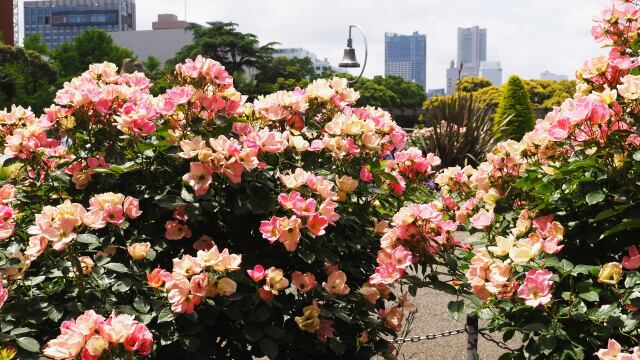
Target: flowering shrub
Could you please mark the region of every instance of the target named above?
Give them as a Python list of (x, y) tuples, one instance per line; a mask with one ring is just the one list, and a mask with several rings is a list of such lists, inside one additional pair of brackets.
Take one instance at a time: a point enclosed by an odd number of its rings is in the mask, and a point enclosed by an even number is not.
[[(497, 144), (478, 167), (454, 167), (442, 169), (435, 178), (440, 193), (435, 201), (402, 209), (393, 218), (381, 239), (380, 264), (369, 280), (373, 283), (408, 285), (411, 292), (428, 282), (463, 298), (449, 304), (449, 310), (457, 317), (469, 303), (472, 311), (486, 320), (488, 329), (504, 332), (504, 339), (511, 339), (517, 331), (522, 337), (523, 345), (513, 353), (504, 354), (501, 359), (635, 359), (640, 341), (640, 256), (638, 251), (640, 222), (640, 139), (638, 135), (640, 86), (637, 34), (640, 12), (636, 1), (616, 1), (597, 18), (593, 34), (610, 48), (609, 53), (587, 61), (577, 75), (579, 82), (576, 94), (536, 123), (535, 129), (518, 142), (510, 140)], [(422, 278), (404, 273), (393, 253), (407, 250), (418, 263), (431, 270)], [(473, 236), (458, 239), (453, 232), (465, 228)], [(608, 342), (608, 349), (600, 349)]]
[[(384, 337), (393, 336), (401, 327), (406, 312), (413, 310), (405, 298), (385, 284), (415, 261), (408, 249), (421, 246), (407, 238), (405, 247), (396, 247), (390, 256), (378, 253), (379, 279), (373, 276), (383, 223), (372, 219), (390, 219), (406, 200), (430, 197), (431, 191), (422, 184), (432, 178), (440, 159), (413, 149), (395, 152), (390, 162), (382, 159), (404, 146), (405, 133), (382, 109), (350, 107), (359, 98), (344, 79), (315, 80), (307, 88), (260, 97), (252, 103), (234, 89), (232, 78), (218, 62), (200, 57), (177, 65), (167, 91), (157, 96), (150, 95), (151, 82), (141, 73), (119, 74), (113, 63), (93, 64), (87, 72), (65, 84), (53, 104), (41, 117), (19, 106), (0, 113), (0, 143), (4, 165), (13, 164), (15, 176), (0, 188), (0, 348), (23, 359), (41, 352), (53, 358), (72, 358), (81, 355), (83, 359), (146, 356), (171, 359), (237, 358), (368, 358), (389, 349)], [(106, 320), (98, 314), (115, 314)], [(442, 238), (442, 247), (453, 241)]]

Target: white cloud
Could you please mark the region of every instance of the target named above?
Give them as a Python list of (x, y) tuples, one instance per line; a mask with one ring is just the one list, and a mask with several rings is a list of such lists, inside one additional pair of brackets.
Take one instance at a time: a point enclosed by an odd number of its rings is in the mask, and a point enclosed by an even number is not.
[[(365, 30), (369, 43), (369, 62), (365, 75), (370, 76), (384, 73), (384, 32), (410, 33), (414, 31), (427, 34), (427, 82), (429, 88), (442, 88), (445, 83), (445, 70), (456, 51), (456, 28), (477, 25), (488, 28), (488, 60), (502, 61), (504, 79), (513, 74), (536, 79), (543, 70), (569, 75), (587, 58), (601, 52), (590, 36), (591, 19), (608, 0), (414, 0), (329, 0), (319, 1), (297, 0), (235, 0), (231, 1), (187, 0), (187, 20), (200, 23), (217, 20), (238, 22), (240, 31), (255, 33), (262, 42), (278, 41), (285, 47), (303, 47), (337, 65), (346, 44), (347, 28), (349, 24), (358, 24)], [(136, 0), (138, 29), (148, 29), (158, 13), (174, 13), (184, 18), (184, 2), (172, 0)], [(363, 61), (362, 44), (356, 34), (354, 42), (359, 58)]]

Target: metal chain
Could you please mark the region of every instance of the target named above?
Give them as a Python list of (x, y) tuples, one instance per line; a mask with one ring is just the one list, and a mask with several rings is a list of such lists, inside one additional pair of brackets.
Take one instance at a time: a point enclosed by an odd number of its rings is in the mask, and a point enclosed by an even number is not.
[[(417, 342), (425, 340), (431, 340), (435, 339), (464, 333), (468, 333), (466, 327), (458, 329), (420, 336), (413, 336), (405, 338), (397, 338), (389, 342), (395, 344), (401, 344), (411, 342)], [(513, 352), (515, 349), (510, 348), (507, 344), (501, 341), (495, 339), (484, 330), (479, 330), (478, 332), (484, 339), (493, 343), (501, 349), (506, 350)]]
[(504, 350), (507, 350), (511, 352), (514, 352), (515, 350), (511, 348), (505, 343), (499, 340), (494, 339), (492, 336), (485, 332), (485, 330), (479, 330), (478, 332), (484, 339), (493, 343), (500, 348)]
[(450, 336), (468, 332), (465, 327), (460, 329), (452, 330), (448, 331), (420, 336), (413, 336), (406, 338), (397, 338), (389, 342), (395, 344), (400, 344), (410, 342), (417, 342), (425, 340), (432, 340), (438, 338)]

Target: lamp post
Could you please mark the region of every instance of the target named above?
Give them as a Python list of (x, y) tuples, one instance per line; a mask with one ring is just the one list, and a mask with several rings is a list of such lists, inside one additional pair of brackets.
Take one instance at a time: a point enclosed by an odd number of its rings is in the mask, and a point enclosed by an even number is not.
[(347, 47), (344, 49), (343, 57), (338, 66), (342, 68), (359, 68), (360, 64), (356, 58), (355, 50), (352, 45), (352, 28), (358, 29), (362, 36), (364, 41), (365, 49), (365, 57), (361, 72), (356, 79), (349, 83), (354, 83), (359, 80), (362, 76), (366, 67), (368, 52), (367, 40), (363, 31), (358, 25), (349, 25), (349, 35), (347, 43)]

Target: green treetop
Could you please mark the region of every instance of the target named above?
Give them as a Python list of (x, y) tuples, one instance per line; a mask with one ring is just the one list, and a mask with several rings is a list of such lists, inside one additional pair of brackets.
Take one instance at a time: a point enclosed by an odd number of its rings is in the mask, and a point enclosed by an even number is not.
[(517, 141), (521, 139), (525, 133), (533, 129), (534, 125), (534, 114), (532, 105), (530, 101), (529, 96), (522, 81), (519, 77), (515, 75), (510, 77), (503, 91), (503, 94), (494, 119), (494, 128), (495, 138), (498, 140), (512, 139)]

